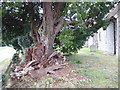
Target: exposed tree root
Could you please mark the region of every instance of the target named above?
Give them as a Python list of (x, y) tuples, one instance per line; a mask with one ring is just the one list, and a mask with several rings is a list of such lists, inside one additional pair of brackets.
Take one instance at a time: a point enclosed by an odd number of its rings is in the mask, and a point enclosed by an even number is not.
[[(26, 57), (26, 61), (29, 62), (23, 66), (15, 66), (13, 71), (15, 72), (11, 75), (12, 80), (13, 79), (21, 79), (21, 77), (25, 75), (29, 75), (34, 78), (40, 78), (38, 77), (45, 75), (43, 74), (51, 73), (55, 73), (54, 71), (59, 69), (64, 67), (62, 66), (64, 65), (63, 62), (65, 61), (65, 57), (64, 56), (63, 57), (61, 53), (56, 51), (51, 54), (46, 60), (42, 59), (44, 60), (41, 60), (44, 55), (44, 50), (40, 49), (44, 47), (41, 46), (36, 46), (38, 47), (34, 47), (31, 49), (25, 50), (29, 52), (26, 54), (27, 59)], [(40, 52), (39, 54), (37, 53)], [(37, 48), (39, 47), (39, 49)]]

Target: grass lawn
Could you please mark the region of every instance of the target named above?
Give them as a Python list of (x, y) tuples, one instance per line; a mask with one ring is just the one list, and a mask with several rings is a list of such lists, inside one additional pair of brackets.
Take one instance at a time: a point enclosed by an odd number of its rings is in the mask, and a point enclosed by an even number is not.
[[(4, 55), (5, 59), (1, 60), (0, 63), (0, 73), (2, 73), (6, 70), (8, 65), (9, 65), (11, 58), (12, 60), (12, 54), (10, 58), (10, 56), (8, 57), (7, 55), (12, 52), (7, 53), (9, 52), (8, 51), (10, 50), (14, 50), (10, 47), (0, 47), (0, 52), (2, 55), (0, 56)], [(7, 49), (10, 49), (7, 51), (5, 52), (3, 51)], [(4, 54), (5, 53), (7, 54)], [(0, 57), (0, 59), (1, 59), (1, 58)]]
[[(65, 61), (69, 64), (67, 66), (62, 69), (55, 71), (55, 73), (53, 74), (48, 75), (48, 74), (36, 79), (32, 79), (29, 75), (22, 78), (22, 81), (15, 82), (15, 83), (16, 84), (11, 87), (24, 88), (118, 88), (118, 60), (116, 56), (114, 56), (104, 55), (101, 51), (97, 50), (96, 52), (89, 52), (91, 51), (87, 48), (82, 48), (79, 52), (73, 55), (69, 56), (67, 56), (67, 60)], [(0, 63), (0, 65), (8, 61), (6, 59), (4, 62)]]
[(0, 47), (0, 51), (5, 49), (5, 47)]
[(85, 88), (92, 88), (90, 87), (97, 88), (117, 88), (118, 86), (118, 60), (116, 56), (113, 56), (105, 55), (101, 52), (98, 50), (95, 52), (89, 52), (91, 51), (87, 48), (84, 48), (80, 50), (79, 53), (76, 54), (71, 56), (67, 57), (67, 60), (70, 62), (72, 62), (77, 66), (75, 72), (80, 73), (78, 74), (83, 75), (92, 80), (90, 82), (84, 81), (78, 81), (76, 85), (76, 87)]
[(0, 62), (0, 73), (4, 73), (7, 68), (8, 64), (9, 66), (10, 60), (12, 58), (8, 58), (4, 60), (5, 61)]

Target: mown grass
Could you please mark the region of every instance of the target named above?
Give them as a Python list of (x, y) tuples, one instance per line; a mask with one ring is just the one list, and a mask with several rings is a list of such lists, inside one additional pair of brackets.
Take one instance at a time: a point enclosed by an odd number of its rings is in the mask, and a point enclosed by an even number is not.
[(9, 65), (11, 58), (8, 58), (0, 62), (0, 72), (3, 73), (4, 73), (7, 68), (8, 64)]
[(77, 84), (75, 84), (76, 87), (85, 88), (92, 88), (90, 87), (95, 88), (117, 88), (118, 86), (118, 61), (116, 56), (114, 56), (104, 55), (103, 52), (102, 52), (98, 50), (95, 52), (89, 52), (91, 51), (87, 48), (82, 48), (77, 54), (73, 55), (67, 57), (68, 62), (71, 62), (75, 64), (76, 65), (76, 69), (75, 72), (80, 74), (81, 75), (85, 76), (87, 78), (92, 80), (90, 82), (86, 81), (78, 81)]
[(0, 50), (6, 49), (4, 47), (0, 47)]
[[(11, 57), (9, 57), (4, 55), (5, 59), (5, 60), (0, 61), (0, 72), (2, 72), (3, 73), (7, 68), (9, 64), (11, 59), (13, 58)], [(12, 47), (6, 47), (8, 46), (4, 47), (0, 47), (0, 52), (3, 53), (3, 51), (7, 49), (12, 50), (13, 50)], [(8, 52), (6, 52), (6, 53), (10, 53)], [(4, 52), (4, 53), (5, 53), (5, 52)]]
[(93, 54), (98, 54), (103, 55), (103, 52), (99, 50), (97, 50), (94, 52), (90, 52), (90, 49), (86, 48), (88, 47), (84, 47), (82, 48), (78, 51), (78, 55), (80, 53)]
[[(98, 50), (95, 52), (90, 52), (90, 50), (88, 48), (84, 47), (77, 53), (73, 55), (69, 56), (67, 56), (67, 61), (73, 63), (75, 65), (76, 69), (73, 71), (85, 77), (88, 79), (90, 79), (90, 81), (82, 80), (78, 80), (77, 78), (77, 82), (75, 81), (70, 82), (73, 84), (67, 85), (69, 84), (67, 79), (69, 78), (65, 77), (61, 77), (64, 79), (60, 81), (60, 83), (61, 87), (66, 86), (70, 86), (74, 88), (74, 87), (79, 88), (118, 88), (118, 61), (116, 56), (114, 56), (104, 55), (103, 52), (102, 52)], [(53, 78), (48, 78), (39, 83), (33, 82), (32, 81), (33, 87), (46, 87), (46, 83), (51, 84), (51, 88), (55, 82)], [(5, 68), (10, 62), (10, 58), (8, 58), (1, 62), (0, 63), (0, 72), (4, 72), (6, 70)], [(23, 84), (25, 84), (28, 82), (24, 80), (23, 79)], [(22, 84), (21, 87), (23, 86)]]

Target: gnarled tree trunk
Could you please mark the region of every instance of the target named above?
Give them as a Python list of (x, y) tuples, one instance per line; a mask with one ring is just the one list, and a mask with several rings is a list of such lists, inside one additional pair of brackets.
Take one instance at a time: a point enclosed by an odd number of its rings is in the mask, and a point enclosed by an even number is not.
[[(26, 50), (27, 52), (26, 59), (29, 61), (35, 60), (40, 62), (42, 64), (46, 64), (48, 60), (49, 62), (49, 58), (53, 53), (55, 54), (53, 48), (54, 41), (56, 36), (63, 26), (63, 21), (62, 12), (65, 6), (65, 3), (63, 2), (54, 2), (56, 3), (50, 2), (43, 2), (43, 18), (42, 22), (37, 22), (37, 21), (32, 23), (32, 29), (31, 34), (33, 38), (34, 42), (36, 45), (30, 49)], [(56, 55), (59, 57), (56, 57), (56, 58), (60, 57), (58, 55), (60, 54), (57, 53)], [(60, 59), (64, 58), (61, 56), (63, 55), (60, 55), (62, 58)]]

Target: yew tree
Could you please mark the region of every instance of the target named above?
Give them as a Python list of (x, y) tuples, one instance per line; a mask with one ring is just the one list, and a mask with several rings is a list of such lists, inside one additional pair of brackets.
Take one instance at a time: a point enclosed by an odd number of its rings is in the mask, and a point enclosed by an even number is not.
[(111, 2), (6, 2), (2, 3), (2, 18), (3, 28), (2, 26), (3, 34), (3, 42), (8, 45), (13, 45), (15, 49), (24, 51), (24, 55), (26, 51), (28, 56), (26, 59), (33, 60), (44, 61), (48, 59), (55, 50), (53, 50), (59, 48), (60, 51), (65, 52), (73, 52), (78, 50), (84, 43), (87, 38), (88, 37), (94, 33), (97, 32), (98, 29), (103, 26), (104, 27), (109, 23), (105, 21), (105, 16), (113, 6), (115, 4)]

